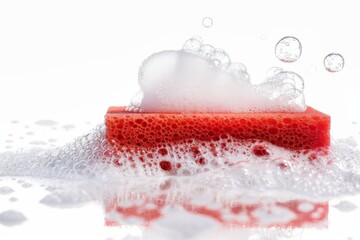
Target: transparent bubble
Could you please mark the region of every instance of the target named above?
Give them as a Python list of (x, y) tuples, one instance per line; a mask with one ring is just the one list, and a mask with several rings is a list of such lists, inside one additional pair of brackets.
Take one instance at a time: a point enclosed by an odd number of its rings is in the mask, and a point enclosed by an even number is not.
[(198, 52), (199, 49), (202, 45), (202, 41), (201, 37), (197, 36), (195, 36), (191, 38), (184, 43), (182, 49), (187, 52), (194, 53)]
[(215, 48), (212, 45), (206, 44), (203, 45), (202, 44), (198, 52), (198, 55), (203, 57), (210, 58), (213, 53), (215, 52)]
[(295, 72), (287, 71), (282, 71), (274, 76), (275, 81), (278, 81), (282, 83), (283, 84), (289, 84), (293, 85), (295, 89), (297, 89), (301, 91), (303, 91), (304, 87), (304, 81), (302, 77), (296, 73)]
[(228, 69), (228, 71), (238, 71), (247, 72), (247, 69), (245, 65), (241, 63), (234, 62), (232, 63), (231, 63)]
[(213, 59), (213, 64), (216, 66), (220, 66), (221, 62), (217, 59), (215, 59), (214, 61)]
[(337, 53), (329, 53), (324, 59), (324, 65), (327, 71), (332, 72), (338, 72), (342, 70), (344, 66), (344, 60), (343, 56)]
[(302, 111), (306, 108), (304, 96), (303, 92), (304, 86), (304, 81), (302, 77), (295, 72), (287, 71), (282, 71), (281, 68), (274, 67), (269, 69), (268, 74), (268, 78), (262, 83), (256, 86), (256, 89), (271, 99), (281, 102), (285, 102), (293, 107), (298, 111)]
[(231, 62), (229, 55), (223, 50), (221, 49), (216, 49), (214, 53), (211, 56), (211, 60), (213, 61), (214, 65), (220, 67), (222, 69), (227, 69), (229, 66)]
[(212, 18), (208, 17), (205, 17), (202, 21), (202, 23), (203, 27), (207, 28), (211, 28), (213, 24), (213, 22)]
[(287, 36), (279, 40), (275, 47), (275, 53), (278, 59), (284, 62), (288, 62), (288, 63), (297, 61), (301, 55), (302, 51), (302, 47), (300, 41), (296, 38), (291, 36)]
[(272, 78), (276, 75), (283, 71), (283, 69), (279, 67), (271, 67), (267, 72), (267, 74), (266, 75), (268, 79)]
[(232, 74), (235, 78), (247, 83), (250, 83), (250, 77), (248, 73), (247, 74), (247, 69), (245, 65), (241, 63), (240, 63), (235, 62), (231, 63), (227, 70), (228, 72)]
[(143, 99), (143, 92), (140, 90), (138, 90), (138, 91), (132, 98), (129, 105), (127, 106), (126, 111), (135, 112), (140, 112), (142, 111), (140, 107), (141, 103), (141, 102)]

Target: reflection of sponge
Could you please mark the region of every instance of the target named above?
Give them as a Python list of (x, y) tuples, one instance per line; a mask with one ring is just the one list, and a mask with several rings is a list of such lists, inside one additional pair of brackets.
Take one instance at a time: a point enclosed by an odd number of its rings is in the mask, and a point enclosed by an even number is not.
[(230, 137), (241, 140), (246, 139), (254, 139), (267, 141), (271, 143), (291, 150), (314, 149), (321, 147), (328, 147), (330, 143), (330, 116), (308, 107), (305, 112), (244, 113), (153, 113), (127, 112), (124, 107), (110, 107), (106, 115), (106, 137), (110, 142), (119, 147), (141, 147), (145, 148), (156, 147), (162, 147), (168, 145), (187, 142), (193, 140), (209, 141), (223, 139)]

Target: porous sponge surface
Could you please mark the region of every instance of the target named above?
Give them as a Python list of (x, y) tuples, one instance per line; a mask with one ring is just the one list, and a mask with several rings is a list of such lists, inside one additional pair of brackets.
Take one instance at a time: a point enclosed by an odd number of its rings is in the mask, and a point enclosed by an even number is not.
[(215, 141), (229, 138), (237, 140), (242, 140), (253, 139), (266, 141), (278, 146), (293, 150), (315, 149), (322, 147), (328, 147), (330, 143), (330, 116), (320, 112), (310, 107), (304, 112), (299, 112), (229, 113), (153, 113), (127, 112), (124, 107), (110, 107), (106, 115), (106, 138), (115, 145), (123, 147), (138, 147), (143, 148), (164, 147), (173, 144), (186, 144), (194, 140), (207, 141)]

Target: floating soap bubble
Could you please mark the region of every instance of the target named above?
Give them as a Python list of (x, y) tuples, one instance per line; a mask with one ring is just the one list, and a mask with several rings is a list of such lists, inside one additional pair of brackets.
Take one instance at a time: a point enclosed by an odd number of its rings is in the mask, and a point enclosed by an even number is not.
[(213, 24), (213, 22), (212, 18), (208, 17), (205, 17), (202, 22), (203, 27), (207, 28), (211, 28)]
[(275, 53), (278, 59), (284, 62), (288, 62), (289, 63), (297, 61), (301, 55), (302, 51), (302, 47), (300, 41), (296, 38), (291, 36), (287, 36), (279, 40), (275, 47)]
[(344, 60), (343, 56), (337, 53), (329, 53), (324, 59), (324, 65), (327, 71), (332, 72), (338, 72), (342, 70), (344, 66)]

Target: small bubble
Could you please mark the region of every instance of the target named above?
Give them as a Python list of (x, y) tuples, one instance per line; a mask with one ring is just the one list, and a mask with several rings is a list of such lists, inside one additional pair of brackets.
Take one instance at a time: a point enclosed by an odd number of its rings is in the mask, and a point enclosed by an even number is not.
[(300, 42), (297, 38), (291, 36), (287, 36), (279, 40), (275, 47), (275, 53), (278, 59), (284, 62), (288, 62), (289, 63), (297, 61), (301, 55), (302, 51), (302, 46)]
[(276, 75), (282, 72), (283, 70), (282, 68), (278, 67), (271, 67), (267, 72), (266, 76), (268, 77), (266, 78), (272, 78)]
[(262, 40), (267, 40), (267, 35), (263, 34), (260, 36), (261, 41)]
[(215, 49), (213, 46), (208, 44), (204, 44), (203, 46), (202, 44), (198, 52), (198, 55), (204, 57), (210, 58), (213, 53), (214, 53)]
[(212, 18), (208, 17), (205, 17), (202, 21), (202, 23), (203, 27), (207, 28), (211, 28), (213, 24), (213, 22)]
[(219, 66), (220, 65), (220, 61), (216, 59), (214, 60), (213, 61), (213, 62), (215, 66)]
[(238, 71), (247, 72), (247, 69), (245, 65), (241, 63), (234, 62), (232, 63), (231, 64), (228, 69), (230, 71)]
[(343, 56), (337, 53), (329, 53), (324, 59), (324, 67), (325, 67), (327, 71), (332, 72), (338, 72), (342, 70), (344, 66), (344, 60)]
[(230, 74), (231, 72), (235, 78), (243, 81), (244, 82), (250, 82), (250, 77), (248, 73), (247, 74), (247, 69), (245, 65), (241, 63), (234, 62), (232, 63), (231, 63), (227, 70)]
[(227, 53), (224, 50), (220, 49), (216, 49), (214, 53), (212, 54), (211, 58), (215, 66), (219, 67), (224, 70), (228, 68), (231, 62), (231, 60)]
[(202, 44), (202, 39), (196, 35), (185, 42), (182, 48), (184, 51), (192, 53), (196, 53), (198, 51)]

